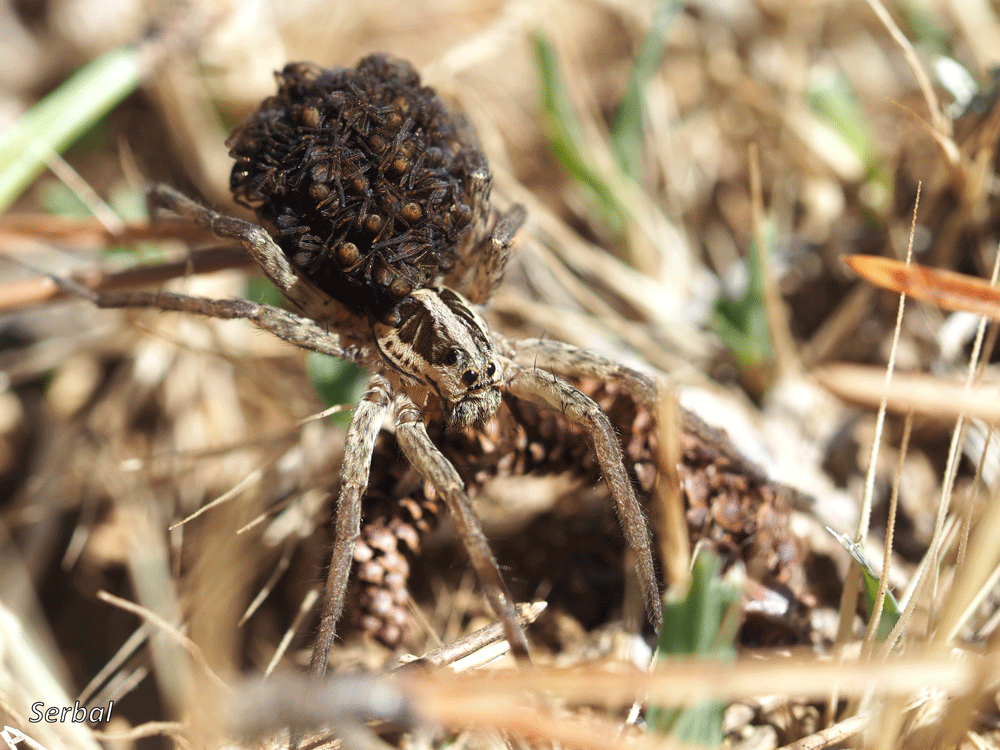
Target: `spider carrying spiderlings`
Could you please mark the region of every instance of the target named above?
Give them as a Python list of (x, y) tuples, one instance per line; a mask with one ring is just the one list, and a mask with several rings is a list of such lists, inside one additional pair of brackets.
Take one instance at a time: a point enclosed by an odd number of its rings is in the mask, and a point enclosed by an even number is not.
[(528, 645), (501, 574), (457, 471), (430, 439), (426, 425), (434, 423), (455, 429), (483, 424), (500, 409), (502, 392), (560, 413), (589, 432), (604, 479), (610, 487), (629, 544), (637, 553), (639, 578), (650, 617), (659, 625), (659, 597), (647, 526), (623, 460), (622, 449), (612, 425), (596, 403), (561, 377), (612, 379), (634, 390), (639, 398), (651, 402), (655, 391), (649, 378), (590, 353), (551, 341), (505, 339), (492, 332), (475, 308), (487, 302), (502, 279), (514, 237), (526, 217), (520, 205), (501, 214), (490, 210), (490, 172), (468, 124), (448, 111), (407, 62), (374, 54), (350, 69), (329, 70), (293, 63), (278, 74), (279, 89), (227, 141), (236, 162), (230, 179), (235, 197), (275, 229), (274, 239), (264, 227), (218, 213), (163, 185), (150, 189), (150, 203), (242, 243), (287, 300), (291, 311), (243, 300), (214, 300), (164, 292), (99, 294), (71, 286), (101, 307), (152, 307), (229, 319), (246, 318), (262, 329), (304, 348), (352, 361), (373, 373), (348, 428), (330, 561), (319, 628), (309, 671), (323, 676), (344, 604), (376, 438), (386, 416), (393, 415), (397, 441), (405, 456), (447, 505), (478, 577), (516, 656), (528, 657)]

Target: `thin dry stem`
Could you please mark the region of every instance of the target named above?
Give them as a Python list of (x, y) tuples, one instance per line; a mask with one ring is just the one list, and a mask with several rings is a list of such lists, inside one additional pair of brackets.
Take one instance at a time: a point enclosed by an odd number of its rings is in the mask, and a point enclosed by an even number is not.
[[(285, 543), (280, 557), (273, 567), (268, 579), (261, 587), (238, 621), (237, 626), (242, 627), (264, 602), (273, 590), (277, 583), (289, 568), (294, 547), (294, 539), (289, 538)], [(237, 535), (247, 528), (237, 530)]]
[(131, 743), (143, 738), (158, 736), (168, 736), (182, 748), (187, 748), (191, 746), (184, 735), (187, 728), (180, 722), (151, 721), (134, 727), (127, 731), (121, 732), (104, 731), (97, 729), (93, 730), (94, 736), (103, 742), (110, 743)]
[(863, 731), (868, 725), (871, 719), (870, 713), (866, 712), (848, 718), (830, 726), (816, 733), (807, 736), (789, 744), (783, 746), (778, 750), (822, 750), (832, 745), (838, 744)]
[[(874, 493), (878, 453), (880, 449), (887, 408), (887, 398), (883, 396), (880, 403), (868, 462), (863, 499), (854, 541), (861, 546), (868, 534)], [(861, 583), (861, 568), (859, 563), (852, 558), (840, 601), (836, 647), (843, 655), (843, 649), (851, 633), (857, 599)], [(896, 320), (885, 376), (885, 389), (891, 385), (901, 330), (906, 298), (906, 294), (900, 294)], [(918, 183), (911, 224), (906, 261), (910, 263), (912, 259), (914, 234), (920, 197), (921, 183)], [(827, 724), (832, 721), (838, 699), (838, 690), (831, 693), (826, 709)]]
[(172, 531), (188, 523), (211, 509), (218, 507), (235, 498), (247, 489), (258, 483), (263, 476), (265, 467), (257, 467), (251, 471), (233, 487), (201, 507), (181, 520), (169, 526), (167, 531)]
[(666, 378), (660, 378), (657, 383), (657, 415), (659, 459), (657, 466), (658, 474), (655, 494), (656, 510), (653, 514), (654, 523), (659, 527), (660, 553), (670, 589), (681, 595), (688, 590), (691, 576), (691, 559), (690, 542), (685, 513), (684, 500), (681, 495), (680, 477), (677, 469), (681, 459), (680, 434), (680, 410), (673, 387)]
[(73, 193), (105, 228), (110, 233), (119, 233), (125, 228), (125, 223), (78, 172), (64, 159), (58, 154), (50, 152), (46, 159), (47, 166)]
[(148, 638), (150, 625), (143, 624), (132, 633), (115, 654), (90, 681), (81, 692), (79, 699), (84, 704), (89, 703), (91, 699), (99, 689), (111, 676), (115, 672), (124, 665), (129, 658), (145, 643)]
[(174, 626), (147, 608), (116, 596), (105, 591), (98, 591), (97, 595), (99, 599), (130, 613), (134, 614), (164, 634), (190, 654), (195, 663), (216, 687), (227, 693), (229, 688), (214, 672), (203, 655), (200, 648), (189, 638), (182, 633)]
[(778, 285), (778, 280), (775, 276), (767, 242), (760, 170), (759, 156), (756, 143), (749, 143), (747, 156), (749, 168), (753, 234), (755, 240), (763, 287), (764, 307), (774, 359), (779, 377), (788, 377), (802, 372), (802, 363), (797, 353), (797, 349), (789, 327), (789, 316)]
[(881, 620), (888, 585), (890, 562), (892, 555), (901, 480), (908, 451), (914, 416), (910, 412), (905, 419), (900, 443), (899, 456), (895, 473), (886, 524), (886, 536), (883, 554), (883, 566), (875, 602), (862, 646), (862, 658), (870, 658)]
[[(865, 490), (861, 512), (855, 537), (855, 542), (861, 544), (867, 536), (873, 500), (878, 455), (887, 408), (885, 398), (882, 399), (877, 416), (875, 432), (869, 458), (865, 482)], [(899, 301), (896, 320), (885, 376), (885, 387), (888, 388), (892, 381), (905, 307), (906, 295), (901, 293)], [(918, 182), (917, 193), (914, 203), (906, 260), (908, 265), (912, 260), (914, 231), (915, 233), (922, 183)], [(870, 0), (873, 6), (878, 0)], [(840, 616), (845, 617), (843, 608)]]
[(302, 600), (294, 619), (285, 632), (263, 673), (265, 677), (271, 675), (286, 652), (294, 637), (301, 627), (305, 619), (313, 610), (320, 595), (320, 589), (318, 586), (310, 589)]
[(868, 4), (902, 50), (907, 63), (916, 78), (918, 85), (927, 105), (935, 130), (943, 136), (950, 136), (950, 124), (942, 112), (933, 86), (911, 43), (899, 28), (880, 0), (868, 0)]
[[(225, 248), (193, 251), (186, 260), (132, 268), (116, 272), (106, 272), (95, 270), (73, 274), (74, 280), (93, 292), (114, 292), (158, 285), (170, 280), (194, 273), (208, 273), (220, 270), (251, 267), (253, 261), (244, 253)], [(40, 305), (73, 298), (72, 293), (48, 276), (39, 277), (0, 283), (0, 312), (11, 312)]]
[[(124, 223), (121, 227), (113, 231), (94, 218), (79, 218), (46, 214), (18, 213), (0, 216), (0, 238), (4, 239), (0, 247), (0, 255), (13, 255), (27, 247), (41, 243), (64, 245), (77, 249), (102, 250), (110, 246), (133, 245), (144, 241), (177, 240), (188, 242), (203, 242), (213, 238), (203, 229), (185, 221), (167, 219), (153, 223), (146, 221)], [(234, 257), (243, 253), (234, 252)]]
[[(404, 671), (424, 666), (439, 667), (452, 664), (471, 655), (488, 646), (504, 639), (503, 625), (497, 621), (430, 651), (415, 659), (399, 665), (395, 671)], [(529, 604), (515, 604), (518, 622), (525, 628), (537, 619), (546, 608), (546, 602), (536, 602)]]
[[(964, 432), (966, 416), (962, 413), (956, 421), (952, 434), (942, 485), (941, 498), (930, 547), (926, 555), (934, 561), (935, 585), (939, 571), (936, 563), (942, 547), (940, 540), (945, 518), (951, 503), (951, 499), (958, 468), (959, 450)], [(941, 620), (950, 622), (947, 628), (939, 626), (932, 635), (935, 642), (941, 644), (950, 642), (955, 636), (968, 601), (974, 597), (968, 590), (974, 581), (982, 582), (983, 575), (963, 575), (958, 586), (951, 591), (940, 614)], [(985, 334), (987, 320), (985, 316), (980, 319), (969, 362), (964, 390), (970, 390), (977, 375), (979, 359)], [(995, 287), (1000, 273), (1000, 253), (995, 260), (990, 282), (991, 287)], [(993, 556), (974, 558), (978, 564)]]

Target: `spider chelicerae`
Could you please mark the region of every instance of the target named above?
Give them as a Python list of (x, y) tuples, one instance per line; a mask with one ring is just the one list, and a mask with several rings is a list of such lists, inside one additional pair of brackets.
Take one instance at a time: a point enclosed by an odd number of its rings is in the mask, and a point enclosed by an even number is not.
[(353, 414), (346, 437), (332, 551), (310, 672), (322, 677), (343, 609), (376, 439), (386, 417), (392, 416), (398, 443), (407, 459), (445, 502), (488, 599), (516, 656), (528, 657), (529, 649), (508, 591), (458, 473), (429, 437), (427, 425), (437, 421), (451, 430), (477, 426), (494, 417), (505, 394), (552, 409), (587, 430), (637, 563), (638, 575), (650, 617), (659, 625), (659, 596), (647, 525), (623, 460), (622, 447), (609, 420), (594, 401), (562, 378), (588, 378), (621, 382), (646, 404), (655, 401), (655, 387), (648, 377), (589, 352), (548, 340), (509, 340), (492, 332), (475, 308), (487, 303), (501, 282), (514, 238), (526, 216), (519, 205), (502, 214), (489, 208), (490, 174), (469, 126), (449, 112), (406, 62), (375, 54), (349, 69), (330, 70), (294, 63), (278, 74), (279, 92), (235, 131), (228, 143), (236, 160), (231, 182), (238, 201), (250, 207), (275, 230), (218, 213), (161, 184), (149, 190), (150, 206), (167, 209), (245, 247), (288, 302), (289, 310), (239, 299), (215, 300), (161, 291), (99, 294), (62, 279), (60, 283), (102, 307), (150, 307), (228, 319), (243, 318), (296, 346), (352, 361), (371, 372), (366, 393)]

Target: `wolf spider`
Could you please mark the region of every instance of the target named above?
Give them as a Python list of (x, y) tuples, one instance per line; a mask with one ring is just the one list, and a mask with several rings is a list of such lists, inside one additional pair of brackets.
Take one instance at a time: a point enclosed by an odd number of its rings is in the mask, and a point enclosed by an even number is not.
[[(476, 251), (463, 296), (447, 286), (417, 288), (401, 299), (392, 312), (377, 319), (360, 317), (317, 288), (289, 259), (263, 227), (216, 212), (161, 184), (149, 192), (151, 206), (168, 209), (222, 236), (242, 243), (295, 311), (238, 299), (216, 300), (163, 291), (97, 293), (63, 280), (69, 290), (104, 308), (139, 307), (194, 313), (222, 319), (246, 318), (258, 327), (300, 347), (351, 361), (374, 373), (348, 427), (333, 543), (317, 637), (309, 670), (314, 677), (323, 677), (343, 607), (375, 442), (385, 416), (393, 414), (397, 439), (407, 459), (446, 503), (488, 599), (516, 656), (527, 658), (530, 652), (510, 595), (456, 469), (430, 440), (425, 424), (436, 419), (456, 428), (481, 423), (497, 413), (503, 392), (551, 409), (588, 430), (603, 474), (615, 500), (627, 541), (638, 556), (637, 569), (649, 616), (658, 627), (661, 615), (649, 531), (623, 460), (623, 451), (610, 421), (595, 402), (561, 377), (586, 377), (621, 381), (648, 403), (654, 399), (654, 389), (648, 377), (586, 351), (552, 341), (534, 340), (511, 341), (492, 332), (474, 307), (487, 302), (502, 279), (512, 242), (526, 215), (519, 205), (499, 217)], [(457, 285), (456, 272), (444, 280)]]

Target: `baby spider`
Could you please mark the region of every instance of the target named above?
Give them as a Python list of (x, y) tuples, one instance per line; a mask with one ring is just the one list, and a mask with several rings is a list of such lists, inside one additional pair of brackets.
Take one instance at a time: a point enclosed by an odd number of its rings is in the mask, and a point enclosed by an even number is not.
[[(647, 525), (625, 466), (621, 445), (609, 420), (596, 403), (561, 377), (615, 379), (651, 403), (655, 393), (649, 378), (590, 353), (546, 340), (509, 341), (493, 333), (475, 309), (488, 301), (502, 279), (514, 236), (526, 217), (519, 205), (490, 221), (488, 168), (468, 128), (451, 117), (405, 62), (374, 55), (352, 69), (329, 71), (303, 65), (290, 65), (279, 75), (280, 91), (235, 132), (229, 143), (238, 161), (231, 180), (237, 197), (277, 228), (277, 242), (264, 227), (220, 214), (163, 185), (151, 188), (149, 202), (243, 244), (289, 303), (290, 311), (242, 300), (215, 300), (165, 292), (99, 294), (68, 284), (100, 307), (151, 307), (227, 319), (242, 318), (296, 346), (352, 361), (371, 372), (367, 393), (356, 408), (346, 438), (332, 552), (310, 673), (323, 676), (343, 608), (376, 439), (385, 418), (392, 414), (397, 440), (406, 458), (445, 502), (488, 599), (516, 656), (528, 657), (528, 646), (508, 591), (458, 472), (429, 438), (427, 424), (458, 428), (485, 423), (499, 410), (503, 393), (557, 411), (589, 432), (604, 479), (609, 486), (629, 544), (636, 553), (638, 573), (649, 615), (659, 626), (659, 596)], [(273, 167), (280, 157), (291, 161), (284, 171)]]

